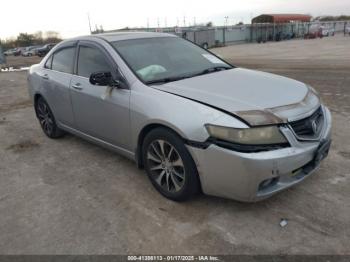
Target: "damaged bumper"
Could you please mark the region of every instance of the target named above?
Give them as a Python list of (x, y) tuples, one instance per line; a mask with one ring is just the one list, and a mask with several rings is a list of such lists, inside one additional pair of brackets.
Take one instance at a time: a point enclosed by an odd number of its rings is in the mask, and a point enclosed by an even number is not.
[(209, 195), (224, 197), (241, 201), (250, 202), (261, 200), (301, 182), (315, 171), (321, 162), (327, 155), (331, 142), (330, 138), (331, 130), (331, 116), (329, 110), (323, 106), (324, 118), (322, 133), (318, 141), (302, 141), (298, 140), (293, 132), (287, 127), (282, 127), (281, 130), (288, 140), (291, 146), (287, 148), (254, 153), (243, 153), (223, 148), (213, 144), (206, 149), (202, 149), (188, 146), (197, 164), (203, 192)]

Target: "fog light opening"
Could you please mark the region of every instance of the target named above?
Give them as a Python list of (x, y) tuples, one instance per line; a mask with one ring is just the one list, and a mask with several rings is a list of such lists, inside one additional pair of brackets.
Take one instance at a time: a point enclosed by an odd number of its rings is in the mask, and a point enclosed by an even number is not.
[(279, 177), (275, 177), (273, 178), (267, 179), (261, 182), (259, 186), (259, 191), (262, 190), (264, 190), (277, 184), (277, 183), (279, 179)]

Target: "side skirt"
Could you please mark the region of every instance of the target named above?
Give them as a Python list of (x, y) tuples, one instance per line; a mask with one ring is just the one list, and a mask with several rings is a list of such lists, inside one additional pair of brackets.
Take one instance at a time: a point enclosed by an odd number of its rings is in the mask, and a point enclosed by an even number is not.
[(65, 125), (61, 123), (58, 123), (58, 126), (62, 129), (69, 133), (73, 134), (86, 140), (93, 143), (98, 145), (115, 152), (128, 158), (134, 161), (135, 161), (135, 153), (127, 150), (125, 149), (112, 144), (100, 139), (84, 133), (80, 131)]

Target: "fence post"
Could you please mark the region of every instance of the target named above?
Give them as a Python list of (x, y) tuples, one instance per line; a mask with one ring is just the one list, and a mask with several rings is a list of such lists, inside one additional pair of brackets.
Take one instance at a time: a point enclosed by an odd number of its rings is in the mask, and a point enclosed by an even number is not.
[(250, 41), (252, 44), (253, 38), (253, 25), (255, 24), (251, 24), (250, 27)]
[(344, 25), (344, 37), (346, 34), (347, 20), (346, 22), (345, 20)]
[(226, 45), (226, 27), (224, 27), (223, 30), (223, 43), (225, 47)]

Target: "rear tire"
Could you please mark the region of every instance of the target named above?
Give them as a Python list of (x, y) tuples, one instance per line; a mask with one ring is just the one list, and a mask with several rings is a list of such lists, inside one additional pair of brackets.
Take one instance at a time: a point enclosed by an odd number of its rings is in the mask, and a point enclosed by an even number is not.
[(146, 172), (154, 187), (164, 196), (169, 199), (176, 201), (185, 201), (192, 197), (199, 191), (200, 185), (196, 166), (182, 139), (175, 133), (165, 128), (156, 128), (146, 135), (142, 148), (142, 153), (143, 161)]
[(55, 120), (54, 116), (48, 104), (43, 97), (39, 97), (36, 102), (35, 105), (35, 109), (36, 115), (38, 119), (42, 129), (46, 136), (53, 139), (61, 137), (66, 133), (58, 127)]

